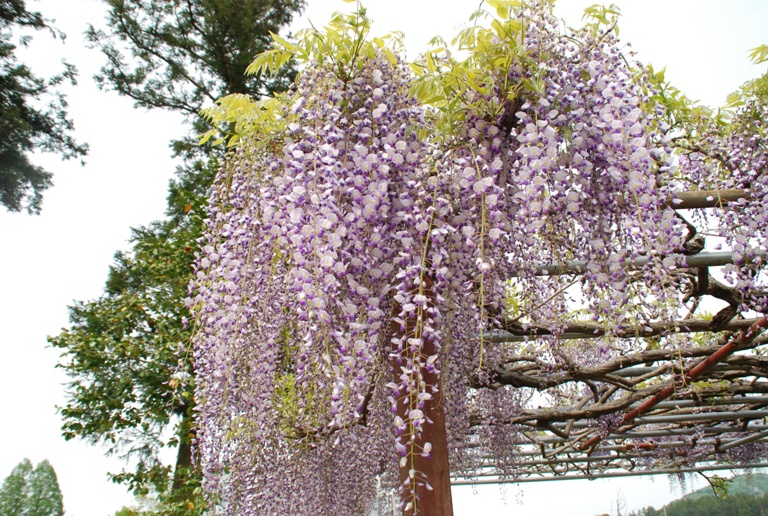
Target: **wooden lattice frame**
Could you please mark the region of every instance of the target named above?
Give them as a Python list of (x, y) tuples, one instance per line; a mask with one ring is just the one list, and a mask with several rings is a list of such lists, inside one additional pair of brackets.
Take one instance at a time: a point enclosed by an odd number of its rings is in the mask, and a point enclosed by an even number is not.
[[(575, 406), (525, 410), (499, 423), (519, 437), (519, 453), (501, 466), (489, 458), (488, 467), (472, 478), (454, 476), (452, 484), (518, 482), (579, 478), (594, 478), (768, 467), (768, 460), (740, 460), (733, 451), (752, 443), (768, 441), (768, 356), (761, 355), (768, 339), (760, 334), (767, 324), (766, 318), (738, 319), (739, 293), (711, 277), (707, 268), (733, 262), (730, 253), (700, 253), (702, 245), (686, 258), (695, 286), (691, 296), (713, 296), (729, 304), (711, 320), (696, 319), (651, 323), (612, 336), (622, 338), (662, 337), (681, 332), (705, 332), (717, 334), (716, 344), (673, 349), (651, 349), (615, 357), (593, 367), (573, 367), (553, 373), (534, 355), (510, 354), (510, 359), (494, 367), (489, 384), (486, 380), (474, 382), (474, 388), (497, 388), (508, 386), (542, 391), (567, 384), (580, 384), (587, 393)], [(712, 192), (687, 192), (667, 201), (675, 209), (717, 208), (749, 195), (744, 190)], [(510, 323), (485, 334), (486, 341), (497, 345), (541, 338), (549, 333), (547, 329)], [(594, 338), (603, 335), (599, 326), (581, 323), (568, 326), (558, 338)], [(546, 264), (538, 268), (540, 274), (581, 274), (585, 265), (575, 262), (568, 264)], [(634, 265), (643, 265), (640, 257)]]

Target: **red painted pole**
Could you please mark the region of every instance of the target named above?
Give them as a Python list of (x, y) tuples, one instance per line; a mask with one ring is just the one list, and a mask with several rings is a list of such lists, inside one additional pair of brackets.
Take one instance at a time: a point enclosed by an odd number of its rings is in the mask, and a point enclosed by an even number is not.
[[(711, 355), (689, 370), (684, 376), (685, 383), (689, 383), (735, 352), (739, 346), (751, 342), (757, 335), (759, 329), (768, 327), (768, 320), (764, 315), (745, 330)], [(626, 425), (638, 417), (647, 412), (674, 393), (676, 386), (673, 382), (644, 403), (625, 415), (620, 426)], [(602, 439), (598, 436), (593, 436), (579, 448), (585, 450), (595, 445)]]
[[(423, 427), (420, 435), (416, 440), (416, 450), (423, 450), (425, 443), (431, 443), (431, 451), (426, 457), (417, 452), (400, 470), (400, 486), (409, 485), (411, 480), (411, 469), (415, 470), (418, 482), (416, 488), (416, 501), (412, 508), (404, 510), (412, 494), (408, 491), (402, 493), (403, 516), (453, 516), (445, 414), (439, 378), (435, 371), (422, 370), (421, 375), (427, 386), (427, 392), (431, 391), (430, 387), (436, 386), (438, 394), (424, 403), (423, 412), (429, 423)], [(410, 409), (408, 396), (402, 396), (398, 399), (397, 413), (402, 419), (407, 421)], [(426, 356), (434, 355), (437, 351), (433, 342), (424, 339), (422, 354)], [(415, 320), (410, 320), (406, 323), (404, 343), (415, 334)], [(431, 300), (435, 299), (431, 280), (425, 276), (425, 295)], [(400, 366), (393, 361), (393, 376), (397, 384), (400, 380)], [(403, 335), (399, 324), (392, 322), (392, 335)]]

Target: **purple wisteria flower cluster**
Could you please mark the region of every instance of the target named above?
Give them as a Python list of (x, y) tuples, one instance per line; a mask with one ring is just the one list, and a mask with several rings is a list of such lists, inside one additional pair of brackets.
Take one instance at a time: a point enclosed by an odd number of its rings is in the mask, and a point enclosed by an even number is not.
[[(439, 354), (422, 354), (424, 339), (434, 341), (433, 349), (440, 350), (440, 299), (425, 290), (428, 262), (440, 278), (450, 257), (440, 239), (449, 229), (435, 226), (436, 187), (428, 162), (429, 146), (418, 137), (424, 112), (408, 94), (409, 77), (403, 68), (381, 56), (366, 59), (356, 73), (340, 79), (333, 65), (314, 63), (302, 75), (287, 116), (291, 119), (279, 153), (257, 152), (245, 144), (219, 174), (211, 201), (209, 230), (191, 302), (202, 324), (196, 348), (196, 366), (201, 378), (198, 390), (203, 409), (199, 446), (210, 489), (219, 492), (226, 504), (238, 503), (237, 514), (277, 514), (286, 504), (301, 514), (353, 514), (372, 501), (376, 475), (397, 472), (391, 445), (370, 446), (369, 440), (387, 444), (395, 434), (399, 456), (430, 451), (414, 448), (415, 438), (427, 422), (421, 409), (439, 390), (437, 385), (425, 385), (420, 371), (440, 368)], [(304, 482), (307, 476), (328, 479), (329, 492), (310, 493), (293, 482)], [(408, 398), (408, 417), (392, 419), (400, 396)]]
[[(625, 351), (611, 337), (611, 331), (673, 313), (666, 300), (680, 295), (673, 272), (679, 263), (684, 231), (666, 201), (674, 163), (664, 130), (655, 121), (650, 85), (641, 68), (632, 68), (612, 34), (587, 29), (565, 37), (544, 1), (519, 9), (520, 28), (506, 40), (496, 37), (490, 50), (513, 56), (508, 60), (468, 59), (479, 86), (457, 92), (449, 115), (462, 122), (443, 135), (434, 131), (443, 112), (422, 106), (409, 92), (415, 80), (395, 55), (355, 39), (348, 63), (327, 58), (307, 61), (294, 90), (285, 97), (285, 130), (265, 146), (247, 137), (221, 168), (211, 194), (208, 225), (189, 302), (198, 326), (194, 344), (199, 409), (197, 446), (208, 492), (231, 514), (318, 514), (362, 514), (374, 499), (378, 485), (399, 487), (406, 503), (415, 503), (417, 485), (430, 482), (414, 470), (403, 483), (400, 473), (417, 455), (429, 456), (433, 444), (418, 439), (430, 421), (425, 408), (440, 400), (444, 408), (453, 469), (470, 473), (483, 464), (490, 449), (502, 470), (514, 474), (516, 448), (522, 441), (503, 427), (504, 414), (521, 410), (533, 397), (528, 389), (470, 389), (492, 383), (492, 370), (511, 350), (484, 343), (484, 332), (503, 323), (546, 325), (556, 335), (576, 305), (584, 318), (604, 325), (605, 338), (566, 346), (554, 336), (518, 352), (537, 354), (543, 363), (571, 368), (595, 363)], [(587, 262), (587, 272), (579, 278), (534, 276), (536, 265), (573, 260)], [(649, 258), (644, 269), (630, 274), (625, 262), (639, 255)], [(579, 396), (578, 390), (547, 393), (558, 404)], [(478, 420), (489, 425), (475, 433)]]
[[(521, 269), (542, 263), (562, 263), (577, 259), (588, 263), (582, 294), (595, 317), (609, 325), (621, 324), (629, 305), (648, 297), (629, 276), (625, 261), (632, 256), (645, 255), (653, 258), (644, 272), (644, 286), (653, 288), (668, 280), (666, 273), (669, 264), (662, 264), (660, 257), (673, 255), (680, 251), (682, 233), (673, 211), (664, 205), (672, 157), (652, 119), (653, 111), (646, 82), (641, 70), (631, 68), (612, 33), (602, 35), (583, 30), (575, 39), (565, 39), (557, 30), (556, 20), (550, 16), (528, 24), (526, 34), (531, 57), (541, 63), (537, 68), (542, 93), (534, 95), (524, 92), (511, 136), (515, 141), (511, 183), (515, 188), (512, 224), (516, 227), (517, 248), (509, 249)], [(525, 79), (514, 75), (513, 82)]]
[[(517, 324), (546, 327), (556, 335), (574, 311), (604, 326), (606, 337), (595, 341), (564, 341), (554, 338), (539, 339), (535, 345), (521, 347), (515, 352), (538, 354), (543, 362), (562, 369), (593, 365), (626, 351), (636, 343), (612, 339), (610, 332), (658, 318), (672, 318), (680, 303), (664, 303), (680, 297), (674, 272), (679, 263), (684, 232), (673, 210), (665, 204), (673, 171), (673, 158), (666, 133), (654, 121), (656, 107), (650, 98), (653, 91), (641, 67), (632, 68), (614, 36), (585, 29), (566, 38), (545, 2), (521, 10), (517, 17), (525, 22), (514, 59), (503, 75), (492, 69), (483, 83), (490, 94), (470, 90), (464, 93), (465, 123), (440, 148), (439, 169), (452, 170), (451, 196), (457, 216), (445, 218), (453, 228), (450, 292), (477, 307), (471, 311), (458, 308), (450, 315), (454, 332), (443, 371), (447, 393), (446, 410), (456, 467), (469, 474), (487, 457), (482, 451), (477, 462), (460, 451), (477, 435), (486, 450), (499, 448), (504, 440), (493, 424), (471, 432), (470, 421), (490, 421), (499, 418), (498, 406), (516, 407), (532, 395), (527, 389), (509, 388), (467, 396), (469, 378), (482, 375), (509, 356), (509, 348), (483, 346), (479, 333), (512, 316)], [(569, 276), (534, 277), (536, 265), (585, 261), (588, 270), (575, 281)], [(639, 255), (650, 258), (644, 269), (631, 274), (626, 262)], [(509, 443), (506, 454), (495, 453), (501, 467), (513, 458), (516, 448)], [(550, 392), (550, 399), (562, 404), (573, 398), (574, 392)], [(518, 313), (510, 313), (509, 306), (518, 305)]]
[(733, 251), (734, 264), (726, 266), (724, 271), (726, 279), (742, 292), (743, 302), (739, 310), (768, 313), (768, 296), (764, 295), (766, 288), (765, 275), (761, 273), (767, 263), (763, 255), (768, 249), (768, 147), (765, 140), (768, 133), (768, 93), (759, 90), (758, 81), (753, 92), (745, 92), (746, 98), (726, 122), (713, 116), (698, 128), (699, 135), (695, 142), (681, 144), (680, 168), (681, 176), (689, 180), (694, 187), (713, 190), (744, 189), (749, 191), (749, 197), (729, 205), (719, 216), (717, 222), (717, 235), (724, 239), (727, 247)]

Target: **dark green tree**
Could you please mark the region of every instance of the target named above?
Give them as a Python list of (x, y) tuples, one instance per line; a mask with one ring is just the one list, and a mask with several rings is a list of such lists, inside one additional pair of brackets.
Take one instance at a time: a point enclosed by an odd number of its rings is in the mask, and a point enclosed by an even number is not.
[(65, 98), (56, 88), (66, 81), (75, 84), (76, 70), (65, 62), (65, 69), (62, 73), (47, 79), (35, 76), (29, 68), (18, 61), (16, 53), (18, 47), (13, 41), (17, 37), (20, 45), (26, 46), (30, 40), (29, 31), (47, 29), (52, 35), (63, 39), (63, 34), (55, 30), (39, 12), (27, 11), (24, 0), (0, 0), (0, 134), (4, 135), (0, 143), (0, 204), (10, 211), (20, 211), (24, 209), (31, 213), (39, 213), (41, 206), (43, 192), (52, 185), (52, 174), (31, 162), (29, 156), (32, 151), (39, 150), (58, 153), (65, 158), (83, 157), (87, 152), (87, 146), (76, 142), (72, 137), (73, 123), (67, 116)]
[(23, 514), (30, 516), (61, 516), (64, 514), (63, 505), (63, 500), (55, 471), (51, 465), (47, 460), (43, 460), (36, 467), (29, 481), (29, 496), (27, 506), (27, 511)]
[[(199, 148), (190, 136), (173, 142), (173, 152), (184, 159), (169, 187), (167, 218), (133, 230), (130, 250), (117, 253), (108, 277), (104, 294), (96, 300), (77, 303), (70, 308), (71, 327), (48, 340), (63, 353), (60, 365), (71, 377), (69, 401), (62, 409), (64, 436), (69, 439), (78, 437), (109, 445), (110, 451), (133, 457), (137, 468), (112, 475), (115, 481), (125, 483), (137, 495), (157, 496), (162, 513), (194, 514), (200, 512), (199, 478), (191, 462), (191, 440), (194, 435), (193, 370), (184, 349), (190, 335), (185, 323), (187, 287), (192, 276), (197, 237), (201, 236), (207, 191), (218, 163), (215, 151)], [(137, 107), (170, 109), (184, 114), (193, 127), (192, 135), (206, 127), (197, 114), (204, 105), (227, 93), (243, 93), (258, 97), (287, 87), (294, 74), (290, 69), (278, 78), (246, 77), (244, 71), (257, 54), (267, 49), (275, 33), (303, 8), (304, 1), (232, 0), (103, 0), (108, 6), (107, 29), (89, 28), (90, 43), (102, 50), (108, 61), (96, 78), (102, 86), (135, 99)], [(165, 466), (158, 460), (160, 450), (166, 447), (177, 447), (176, 467)]]
[(34, 469), (29, 459), (24, 459), (11, 473), (5, 480), (0, 490), (0, 513), (4, 516), (60, 516), (64, 515), (63, 501), (56, 474), (53, 468), (47, 460), (42, 461)]
[(109, 6), (108, 29), (99, 30), (91, 26), (87, 36), (92, 45), (101, 49), (109, 61), (97, 77), (99, 84), (134, 99), (137, 106), (148, 108), (160, 107), (197, 117), (200, 107), (230, 93), (244, 93), (259, 96), (286, 89), (289, 76), (283, 76), (275, 80), (245, 75), (245, 71), (256, 55), (266, 49), (271, 41), (270, 32), (278, 33), (304, 5), (304, 0), (104, 0)]
[(16, 466), (5, 480), (0, 488), (0, 514), (7, 515), (21, 514), (24, 509), (25, 504), (28, 497), (28, 487), (29, 479), (33, 471), (33, 466), (29, 459), (25, 459)]

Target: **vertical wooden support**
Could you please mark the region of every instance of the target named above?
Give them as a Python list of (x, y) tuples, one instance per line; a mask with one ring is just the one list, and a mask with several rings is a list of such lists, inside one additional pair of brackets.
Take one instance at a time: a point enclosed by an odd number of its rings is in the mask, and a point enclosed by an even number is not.
[[(453, 516), (446, 426), (443, 400), (438, 375), (433, 371), (422, 370), (422, 376), (430, 392), (430, 386), (438, 386), (438, 394), (424, 403), (423, 413), (430, 422), (422, 430), (421, 436), (416, 441), (417, 449), (423, 449), (424, 444), (429, 442), (432, 448), (428, 458), (416, 453), (412, 461), (400, 468), (400, 484), (403, 485), (408, 482), (411, 468), (415, 469), (422, 485), (418, 485), (416, 491), (417, 500), (416, 507), (403, 512), (403, 516)], [(406, 420), (410, 409), (407, 397), (403, 396), (398, 400), (397, 411), (402, 420)], [(428, 356), (436, 354), (434, 343), (425, 338), (423, 346), (423, 355)], [(415, 321), (407, 321), (404, 341), (415, 334)], [(432, 281), (425, 277), (426, 289), (425, 293), (430, 300), (434, 300), (434, 293), (432, 289)], [(396, 383), (400, 382), (401, 368), (397, 363), (393, 362), (393, 375)], [(392, 335), (402, 335), (400, 325), (392, 322)], [(423, 479), (428, 483), (429, 488), (424, 484)]]

